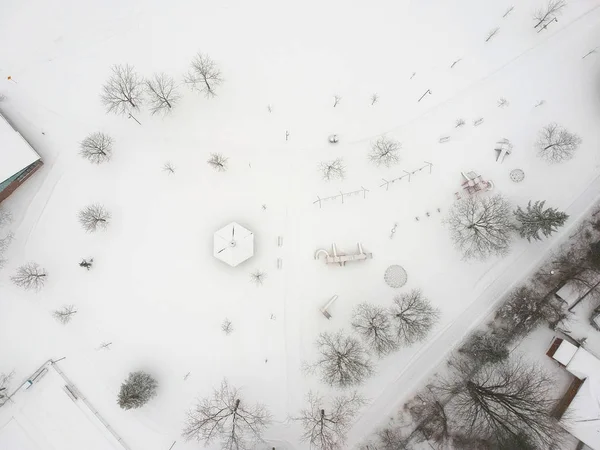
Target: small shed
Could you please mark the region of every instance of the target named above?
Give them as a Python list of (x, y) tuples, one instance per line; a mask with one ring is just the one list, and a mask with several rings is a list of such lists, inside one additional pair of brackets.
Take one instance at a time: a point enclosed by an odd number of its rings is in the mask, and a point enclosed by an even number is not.
[(0, 114), (0, 203), (4, 200), (13, 192), (38, 169), (42, 166), (41, 158), (19, 132), (15, 130), (2, 114)]
[(575, 283), (571, 281), (567, 281), (555, 294), (559, 299), (564, 301), (569, 309), (576, 304), (581, 297), (580, 292)]

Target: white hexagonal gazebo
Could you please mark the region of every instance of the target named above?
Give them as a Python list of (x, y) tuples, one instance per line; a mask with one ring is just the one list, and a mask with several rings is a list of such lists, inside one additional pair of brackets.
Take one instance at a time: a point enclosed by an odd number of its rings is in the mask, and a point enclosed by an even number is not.
[(237, 223), (233, 222), (214, 233), (214, 256), (233, 267), (234, 267), (253, 256), (254, 246), (254, 237), (253, 233)]

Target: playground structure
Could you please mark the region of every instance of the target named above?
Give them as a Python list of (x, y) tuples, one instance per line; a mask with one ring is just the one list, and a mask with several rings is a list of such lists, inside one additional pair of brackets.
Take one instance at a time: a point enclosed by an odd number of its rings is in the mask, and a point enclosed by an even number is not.
[(335, 295), (330, 298), (326, 305), (321, 308), (320, 309), (321, 313), (329, 320), (332, 316), (331, 315), (328, 311), (328, 308), (337, 300), (338, 296), (339, 295)]
[[(473, 171), (466, 172), (461, 172), (461, 175), (466, 179), (462, 184), (463, 189), (468, 193), (472, 195), (477, 193), (481, 191), (490, 191), (494, 189), (494, 185), (491, 181), (487, 181), (482, 178), (482, 176)], [(460, 198), (460, 193), (456, 192), (457, 198)]]
[(504, 138), (497, 142), (494, 150), (497, 152), (496, 162), (502, 163), (507, 155), (509, 155), (512, 153), (513, 145), (508, 139)]
[(343, 267), (348, 261), (362, 261), (368, 259), (372, 259), (373, 256), (372, 253), (368, 253), (364, 252), (361, 242), (357, 244), (358, 248), (358, 253), (348, 255), (343, 253), (338, 253), (335, 243), (332, 243), (332, 255), (324, 249), (318, 249), (315, 254), (315, 259), (319, 259), (320, 255), (323, 254), (325, 255), (325, 264), (334, 264), (336, 263)]

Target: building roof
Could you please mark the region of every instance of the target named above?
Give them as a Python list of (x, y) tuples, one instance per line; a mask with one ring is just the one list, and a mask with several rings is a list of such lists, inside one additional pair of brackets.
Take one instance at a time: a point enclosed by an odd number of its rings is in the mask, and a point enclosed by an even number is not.
[(9, 178), (23, 170), (36, 161), (40, 159), (40, 157), (23, 137), (8, 123), (4, 117), (0, 113), (0, 184)]
[[(566, 370), (578, 378), (584, 381), (577, 393), (569, 405), (564, 415), (564, 426), (572, 435), (594, 450), (600, 450), (600, 359), (583, 348), (575, 346), (564, 339), (554, 354), (553, 358), (565, 365)], [(574, 346), (576, 351), (572, 352)]]

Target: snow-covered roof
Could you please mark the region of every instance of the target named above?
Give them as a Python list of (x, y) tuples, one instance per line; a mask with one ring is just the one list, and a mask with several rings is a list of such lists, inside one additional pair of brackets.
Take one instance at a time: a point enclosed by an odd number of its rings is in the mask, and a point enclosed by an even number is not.
[(565, 340), (563, 340), (557, 349), (552, 357), (554, 359), (564, 366), (567, 366), (577, 351), (578, 347)]
[(581, 296), (575, 284), (569, 281), (563, 285), (556, 293), (556, 295), (565, 301), (569, 305), (567, 306), (572, 306)]
[(566, 366), (567, 370), (578, 378), (584, 380), (578, 392), (570, 404), (565, 413), (566, 425), (570, 433), (588, 446), (594, 450), (600, 450), (600, 361), (597, 357), (581, 347), (579, 347)]
[(24, 138), (8, 123), (4, 117), (0, 113), (0, 183), (1, 183), (40, 159), (40, 156), (35, 152)]

